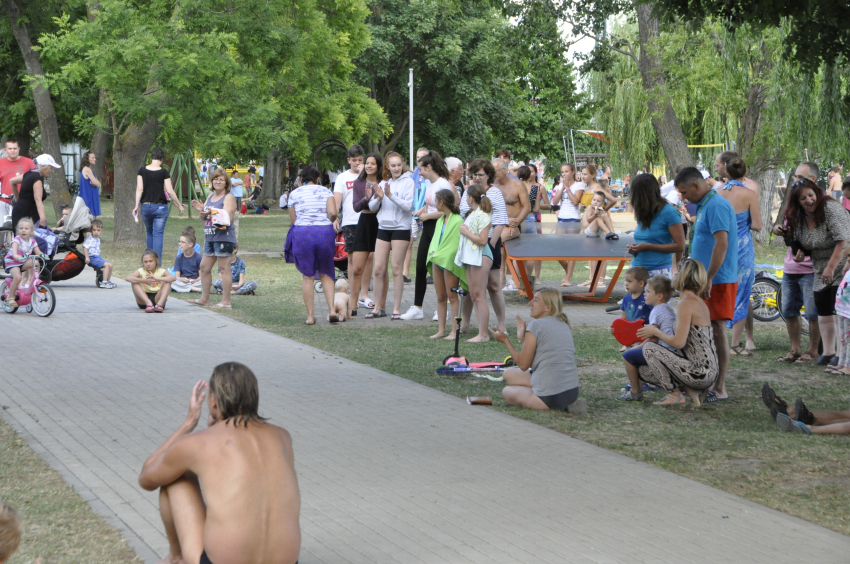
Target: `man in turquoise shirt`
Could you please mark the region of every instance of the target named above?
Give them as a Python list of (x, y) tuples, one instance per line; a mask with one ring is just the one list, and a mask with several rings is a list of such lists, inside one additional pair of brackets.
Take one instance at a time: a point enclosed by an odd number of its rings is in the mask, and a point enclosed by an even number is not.
[(714, 402), (728, 399), (725, 383), (728, 367), (730, 348), (726, 333), (726, 321), (733, 318), (737, 288), (737, 229), (734, 209), (730, 203), (709, 187), (700, 171), (692, 166), (680, 171), (674, 181), (677, 191), (691, 202), (697, 205), (694, 233), (690, 247), (690, 257), (702, 263), (707, 272), (708, 282), (703, 297), (710, 312), (719, 367), (719, 374), (707, 401)]

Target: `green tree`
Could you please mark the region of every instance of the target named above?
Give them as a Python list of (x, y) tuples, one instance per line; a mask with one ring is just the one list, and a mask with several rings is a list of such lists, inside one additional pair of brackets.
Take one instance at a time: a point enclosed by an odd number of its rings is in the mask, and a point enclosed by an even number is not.
[(225, 0), (158, 0), (142, 4), (127, 0), (101, 0), (89, 20), (62, 19), (60, 32), (43, 36), (44, 56), (60, 63), (62, 69), (50, 78), (59, 92), (85, 83), (102, 93), (101, 114), (91, 119), (80, 116), (78, 129), (89, 134), (108, 125), (112, 132), (115, 169), (115, 244), (136, 247), (143, 241), (143, 230), (131, 219), (137, 171), (155, 142), (180, 153), (196, 147), (202, 154), (232, 160), (260, 156), (271, 147), (301, 158), (308, 158), (312, 140), (332, 130), (351, 140), (387, 126), (381, 111), (362, 90), (345, 80), (354, 68), (350, 59), (368, 43), (368, 33), (361, 19), (366, 15), (361, 0), (299, 0), (246, 0), (235, 7)]

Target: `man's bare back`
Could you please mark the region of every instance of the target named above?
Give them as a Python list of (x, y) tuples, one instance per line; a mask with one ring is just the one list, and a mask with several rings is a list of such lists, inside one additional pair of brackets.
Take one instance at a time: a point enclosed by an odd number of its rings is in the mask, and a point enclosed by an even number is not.
[(210, 428), (193, 432), (200, 416), (206, 385), (202, 380), (193, 391), (187, 420), (173, 436), (147, 459), (139, 479), (140, 485), (147, 490), (161, 488), (160, 505), (171, 548), (169, 556), (163, 562), (210, 562), (214, 564), (293, 564), (298, 560), (301, 539), (299, 522), (300, 496), (295, 470), (291, 437), (286, 430), (256, 418), (222, 417), (213, 393), (209, 394), (210, 412)]

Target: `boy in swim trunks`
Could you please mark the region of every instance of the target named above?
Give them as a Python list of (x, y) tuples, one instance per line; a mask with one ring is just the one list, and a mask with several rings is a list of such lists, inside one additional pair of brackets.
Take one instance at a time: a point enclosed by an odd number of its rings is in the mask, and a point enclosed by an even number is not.
[[(258, 415), (259, 396), (257, 379), (248, 366), (229, 361), (215, 368), (208, 384), (201, 379), (195, 385), (190, 399), (187, 419), (173, 435), (146, 460), (139, 478), (140, 485), (149, 492), (159, 488), (160, 508), (170, 547), (169, 554), (163, 563), (238, 564), (297, 564), (301, 540), (299, 517), (301, 503), (290, 434), (284, 429), (268, 423)], [(208, 428), (196, 431), (205, 397), (209, 404)]]

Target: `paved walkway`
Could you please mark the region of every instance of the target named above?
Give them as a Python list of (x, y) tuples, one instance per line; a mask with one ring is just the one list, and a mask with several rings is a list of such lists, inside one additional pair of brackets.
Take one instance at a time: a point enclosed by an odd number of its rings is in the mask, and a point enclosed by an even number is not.
[(32, 314), (0, 315), (2, 333), (37, 335), (44, 350), (21, 363), (0, 363), (0, 412), (102, 515), (119, 528), (145, 562), (154, 562), (168, 551), (154, 494), (137, 486), (137, 476), (145, 457), (182, 422), (192, 384), (222, 361), (239, 360), (251, 366), (261, 382), (261, 412), (292, 432), (302, 495), (302, 563), (505, 563), (720, 562), (798, 563), (800, 559), (821, 564), (847, 562), (850, 538), (533, 424), (464, 401), (408, 381), (293, 342), (175, 300), (163, 315), (145, 314), (137, 309), (124, 282), (115, 290), (98, 290), (81, 278), (56, 285), (58, 308), (51, 318), (41, 319)]

